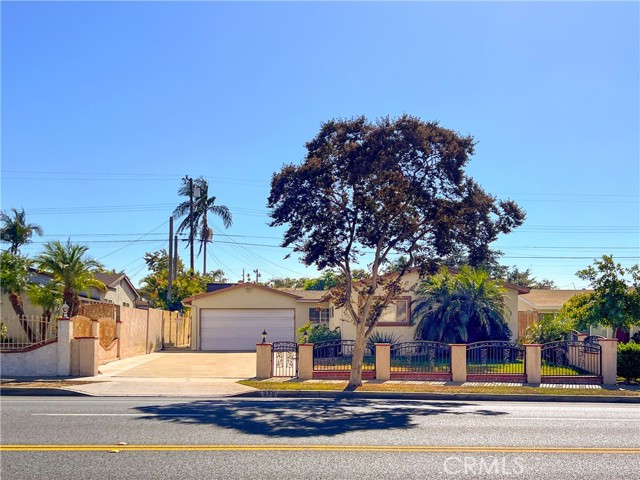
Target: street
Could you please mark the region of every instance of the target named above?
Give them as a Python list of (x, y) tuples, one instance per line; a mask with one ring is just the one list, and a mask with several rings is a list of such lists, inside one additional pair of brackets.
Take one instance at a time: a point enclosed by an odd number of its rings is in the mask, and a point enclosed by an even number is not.
[(603, 404), (393, 401), (389, 400), (249, 399), (4, 397), (1, 404), (2, 479), (60, 478), (71, 479), (106, 478), (332, 478), (336, 479), (377, 478), (479, 478), (506, 477), (531, 478), (638, 478), (640, 451), (640, 409), (637, 405)]

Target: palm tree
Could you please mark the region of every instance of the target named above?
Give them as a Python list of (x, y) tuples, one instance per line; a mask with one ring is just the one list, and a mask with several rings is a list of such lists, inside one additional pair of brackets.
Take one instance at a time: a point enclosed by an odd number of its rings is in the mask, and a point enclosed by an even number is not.
[(52, 275), (53, 279), (63, 285), (63, 302), (70, 306), (69, 315), (73, 316), (77, 315), (78, 309), (80, 303), (78, 293), (86, 291), (92, 287), (105, 292), (107, 286), (94, 278), (94, 272), (102, 268), (100, 263), (92, 259), (85, 257), (88, 247), (83, 245), (73, 244), (69, 240), (65, 243), (56, 240), (45, 244), (43, 252), (35, 258), (35, 262), (39, 269)]
[(414, 316), (420, 319), (415, 334), (417, 339), (437, 341), (447, 343), (463, 343), (487, 340), (506, 340), (510, 338), (511, 333), (506, 321), (509, 312), (504, 303), (505, 289), (496, 281), (491, 280), (486, 271), (465, 266), (461, 268), (457, 275), (452, 275), (445, 266), (436, 274), (424, 281), (418, 288), (417, 294), (421, 298), (414, 307)]
[(43, 309), (40, 335), (43, 340), (51, 319), (53, 312), (58, 310), (62, 304), (62, 296), (63, 288), (62, 284), (56, 281), (52, 281), (45, 285), (37, 284), (29, 284), (27, 288), (27, 295), (32, 304), (40, 307)]
[(1, 255), (0, 274), (0, 283), (2, 290), (8, 293), (10, 302), (14, 311), (19, 318), (23, 328), (29, 339), (33, 341), (33, 333), (25, 318), (23, 301), (22, 298), (22, 293), (27, 287), (31, 262), (28, 258), (13, 254), (8, 251), (3, 251)]
[(39, 225), (26, 223), (26, 214), (24, 209), (18, 210), (12, 207), (13, 217), (4, 211), (0, 212), (0, 220), (4, 224), (0, 230), (0, 241), (10, 243), (9, 252), (17, 256), (20, 246), (30, 242), (34, 233), (40, 236), (43, 236), (43, 230)]
[[(186, 216), (178, 227), (177, 232), (181, 233), (185, 230), (190, 229), (192, 223), (198, 229), (200, 246), (198, 255), (203, 254), (203, 274), (206, 274), (206, 262), (207, 244), (212, 242), (214, 231), (209, 225), (208, 220), (208, 214), (210, 213), (219, 217), (222, 221), (225, 228), (229, 228), (232, 224), (232, 216), (228, 207), (215, 204), (216, 200), (215, 196), (208, 197), (208, 183), (204, 178), (200, 177), (192, 182), (186, 182), (179, 190), (179, 194), (185, 196), (189, 197), (189, 199), (179, 204), (173, 212), (173, 217), (177, 219)], [(195, 239), (190, 230), (189, 245), (195, 245)], [(191, 199), (192, 195), (194, 196), (193, 205), (193, 219), (191, 216)]]

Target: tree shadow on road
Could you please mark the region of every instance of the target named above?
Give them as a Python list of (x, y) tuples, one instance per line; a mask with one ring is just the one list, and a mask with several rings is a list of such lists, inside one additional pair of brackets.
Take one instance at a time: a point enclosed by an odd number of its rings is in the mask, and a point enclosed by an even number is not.
[(249, 400), (236, 401), (214, 400), (204, 400), (166, 405), (155, 405), (136, 407), (139, 412), (149, 415), (144, 419), (185, 424), (207, 424), (225, 428), (248, 434), (285, 438), (297, 438), (313, 436), (334, 436), (350, 432), (378, 430), (411, 429), (418, 425), (417, 418), (438, 415), (466, 415), (499, 416), (507, 413), (493, 410), (471, 410), (462, 408), (474, 404), (441, 402), (432, 405), (421, 402), (374, 401), (347, 399), (323, 400), (288, 400), (263, 401)]

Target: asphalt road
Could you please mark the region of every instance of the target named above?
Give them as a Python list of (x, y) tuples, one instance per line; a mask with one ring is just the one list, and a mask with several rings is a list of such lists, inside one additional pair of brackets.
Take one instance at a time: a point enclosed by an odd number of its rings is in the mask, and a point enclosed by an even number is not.
[(384, 400), (218, 399), (212, 400), (175, 398), (141, 399), (27, 397), (4, 397), (1, 402), (2, 479), (180, 478), (268, 479), (275, 478), (341, 479), (400, 478), (492, 478), (499, 477), (573, 479), (640, 478), (640, 408), (636, 405), (614, 404), (567, 404), (475, 402), (437, 402)]

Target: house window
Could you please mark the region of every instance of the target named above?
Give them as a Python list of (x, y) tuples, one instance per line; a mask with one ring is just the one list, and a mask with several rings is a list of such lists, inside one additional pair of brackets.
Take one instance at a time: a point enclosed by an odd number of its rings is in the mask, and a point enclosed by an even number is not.
[(128, 307), (130, 307), (130, 304), (127, 302), (123, 302), (123, 306)]
[(411, 297), (399, 297), (392, 300), (389, 304), (383, 311), (378, 321), (378, 325), (385, 326), (389, 326), (410, 325), (410, 303)]
[(309, 319), (312, 324), (326, 324), (328, 325), (330, 317), (331, 312), (329, 308), (309, 308)]

